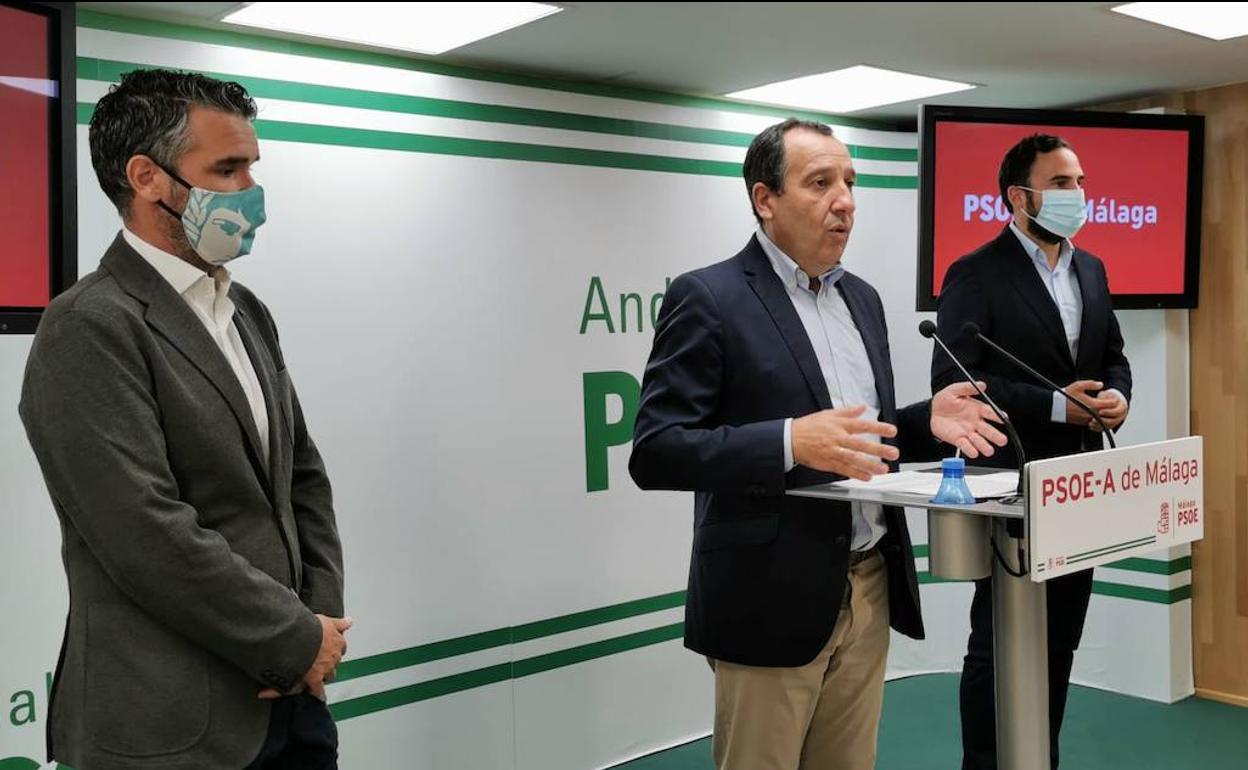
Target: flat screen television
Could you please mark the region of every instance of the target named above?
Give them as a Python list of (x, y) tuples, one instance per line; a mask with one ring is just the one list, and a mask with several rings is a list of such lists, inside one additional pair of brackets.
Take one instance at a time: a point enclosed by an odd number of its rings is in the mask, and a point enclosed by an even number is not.
[(77, 279), (76, 241), (75, 98), (75, 16), (73, 3), (0, 3), (0, 129), (0, 333), (32, 333), (51, 299)]
[(921, 114), (917, 309), (934, 311), (947, 268), (957, 259), (996, 237), (1012, 218), (1001, 197), (997, 182), (1000, 163), (1007, 150), (1025, 136), (1036, 133), (1054, 134), (1066, 140), (1077, 154), (1086, 177), (1087, 222), (1072, 242), (1101, 258), (1105, 265), (1115, 308), (1195, 308), (1197, 301), (1203, 168), (1204, 117), (1200, 116), (936, 106), (924, 106)]

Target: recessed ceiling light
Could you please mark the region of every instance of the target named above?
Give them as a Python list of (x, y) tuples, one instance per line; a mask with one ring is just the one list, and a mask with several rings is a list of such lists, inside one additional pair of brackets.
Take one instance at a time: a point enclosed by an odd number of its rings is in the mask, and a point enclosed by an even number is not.
[(257, 2), (246, 5), (222, 18), (227, 23), (369, 45), (397, 50), (436, 55), (559, 12), (562, 8), (549, 4), (525, 2), (487, 2), (465, 3), (442, 2)]
[(1117, 6), (1110, 9), (1118, 13), (1215, 40), (1225, 40), (1248, 34), (1248, 2), (1136, 2)]
[(840, 114), (891, 104), (972, 89), (976, 85), (886, 70), (866, 65), (858, 65), (849, 68), (791, 79), (727, 94), (731, 98)]

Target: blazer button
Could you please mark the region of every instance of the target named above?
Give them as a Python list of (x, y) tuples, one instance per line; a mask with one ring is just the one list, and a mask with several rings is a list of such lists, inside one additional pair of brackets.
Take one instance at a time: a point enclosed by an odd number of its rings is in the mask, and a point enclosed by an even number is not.
[(759, 485), (751, 485), (747, 490), (748, 494), (757, 497), (763, 497), (766, 493), (766, 489), (763, 485)]
[(277, 688), (284, 691), (290, 689), (290, 684), (288, 679), (282, 676), (277, 674), (271, 670), (266, 669), (262, 674), (262, 678), (267, 682)]
[(838, 545), (843, 545), (848, 543), (848, 537), (843, 535), (839, 535), (834, 538), (834, 543)]

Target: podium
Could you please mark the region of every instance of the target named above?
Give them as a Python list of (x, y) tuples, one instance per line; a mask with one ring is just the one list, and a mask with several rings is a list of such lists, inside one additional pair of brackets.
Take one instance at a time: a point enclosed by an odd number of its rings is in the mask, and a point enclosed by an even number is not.
[(1203, 535), (1203, 442), (1200, 436), (1030, 462), (1024, 467), (1022, 496), (963, 505), (935, 504), (927, 495), (827, 484), (789, 490), (788, 495), (926, 509), (929, 523), (929, 569), (935, 577), (966, 580), (992, 577), (998, 770), (1046, 770), (1050, 769), (1046, 580), (1114, 561), (1200, 539)]

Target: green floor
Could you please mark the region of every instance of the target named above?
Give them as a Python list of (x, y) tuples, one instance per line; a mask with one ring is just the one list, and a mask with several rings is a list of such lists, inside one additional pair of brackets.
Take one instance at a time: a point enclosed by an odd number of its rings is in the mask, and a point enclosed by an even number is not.
[[(1062, 768), (1076, 770), (1248, 770), (1248, 710), (1192, 697), (1171, 706), (1088, 688), (1072, 687), (1062, 738)], [(894, 681), (887, 685), (879, 742), (878, 770), (956, 770), (960, 764), (957, 675), (932, 675)], [(713, 770), (708, 738), (619, 766), (616, 770)]]

